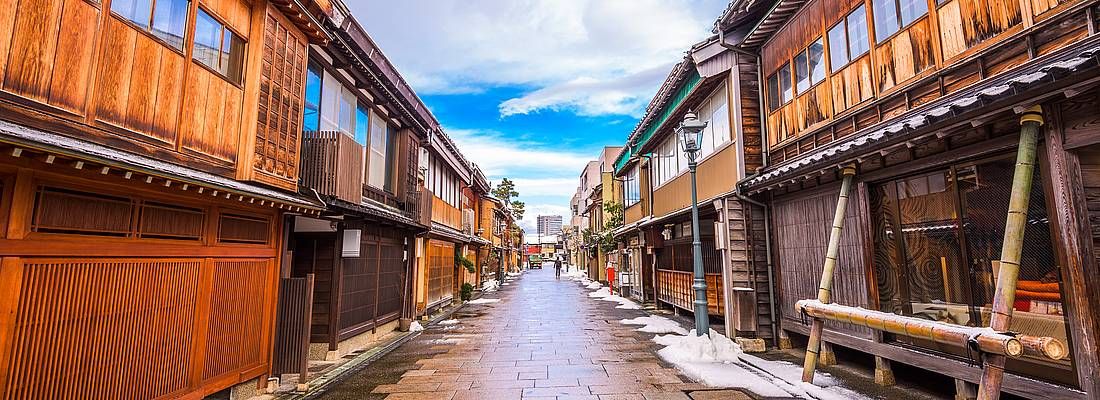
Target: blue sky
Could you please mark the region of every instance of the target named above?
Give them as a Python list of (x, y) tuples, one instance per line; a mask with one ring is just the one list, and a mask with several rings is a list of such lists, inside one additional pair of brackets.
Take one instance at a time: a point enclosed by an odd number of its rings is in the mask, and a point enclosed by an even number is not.
[(560, 214), (568, 224), (568, 202), (575, 190), (581, 170), (606, 145), (621, 145), (670, 69), (691, 45), (707, 37), (712, 23), (728, 3), (723, 0), (345, 0), (352, 11), (433, 112), (469, 160), (478, 164), (494, 184), (504, 176), (516, 181), (521, 200), (527, 202), (527, 218), (520, 224), (532, 232), (536, 215)]

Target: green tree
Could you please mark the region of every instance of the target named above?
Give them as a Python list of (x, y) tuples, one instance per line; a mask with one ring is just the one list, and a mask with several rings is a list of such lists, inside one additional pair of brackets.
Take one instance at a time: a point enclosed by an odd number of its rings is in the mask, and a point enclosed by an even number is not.
[(512, 215), (514, 220), (522, 220), (525, 210), (525, 203), (516, 199), (519, 195), (518, 191), (515, 188), (514, 182), (507, 178), (503, 178), (499, 184), (491, 191), (493, 196), (501, 200), (506, 204), (510, 205)]

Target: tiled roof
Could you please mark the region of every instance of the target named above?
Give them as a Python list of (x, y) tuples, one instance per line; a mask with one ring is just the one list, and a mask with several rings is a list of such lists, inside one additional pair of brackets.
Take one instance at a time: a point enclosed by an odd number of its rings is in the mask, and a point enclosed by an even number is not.
[(892, 123), (853, 136), (849, 139), (815, 150), (807, 155), (766, 170), (760, 175), (742, 182), (742, 187), (750, 191), (763, 188), (786, 180), (822, 165), (851, 161), (854, 156), (877, 145), (911, 132), (928, 127), (934, 123), (985, 107), (1000, 100), (1030, 91), (1039, 90), (1041, 85), (1051, 83), (1073, 73), (1097, 67), (1100, 45), (1093, 44), (1084, 51), (1072, 52), (1000, 78), (995, 78), (989, 83), (931, 103), (905, 115), (894, 119)]

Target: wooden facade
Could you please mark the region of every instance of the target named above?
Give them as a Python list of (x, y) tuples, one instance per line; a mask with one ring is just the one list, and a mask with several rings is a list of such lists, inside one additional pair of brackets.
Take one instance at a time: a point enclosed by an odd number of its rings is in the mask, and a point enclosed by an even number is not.
[[(1100, 385), (1096, 378), (1096, 276), (1088, 177), (1091, 172), (1097, 73), (1092, 57), (1096, 46), (1096, 2), (964, 1), (919, 2), (810, 0), (793, 12), (779, 11), (763, 16), (762, 28), (748, 34), (741, 47), (761, 54), (766, 118), (767, 164), (759, 176), (743, 181), (740, 187), (767, 205), (781, 327), (785, 332), (809, 334), (793, 302), (815, 297), (831, 218), (836, 207), (839, 184), (836, 165), (849, 161), (859, 167), (840, 245), (833, 296), (835, 303), (967, 326), (988, 326), (992, 292), (1020, 123), (1013, 109), (1040, 104), (1045, 122), (1034, 186), (1011, 331), (1052, 337), (1070, 345), (1074, 352), (1065, 360), (1045, 361), (1026, 357), (1008, 362), (1003, 391), (1030, 398), (1100, 398)], [(823, 340), (876, 355), (881, 362), (900, 362), (976, 384), (982, 370), (969, 363), (965, 349), (828, 321)]]
[(0, 5), (0, 145), (8, 156), (0, 161), (4, 245), (0, 245), (0, 278), (5, 288), (0, 305), (0, 398), (199, 398), (251, 380), (255, 386), (271, 369), (285, 213), (316, 215), (322, 205), (297, 196), (302, 83), (307, 44), (322, 42), (314, 29), (283, 14), (297, 6), (279, 7), (262, 0), (136, 1), (9, 0)]

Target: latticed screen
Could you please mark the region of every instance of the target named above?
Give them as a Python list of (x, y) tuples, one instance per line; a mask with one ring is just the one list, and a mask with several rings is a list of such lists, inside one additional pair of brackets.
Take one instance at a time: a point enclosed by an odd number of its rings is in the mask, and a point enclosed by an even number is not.
[(255, 168), (284, 178), (297, 179), (298, 149), (303, 109), (302, 95), (304, 88), (307, 50), (305, 41), (298, 37), (291, 29), (273, 14), (269, 14), (266, 19), (263, 46), (263, 66), (261, 70), (259, 106), (255, 152)]
[[(989, 326), (1015, 164), (1014, 158), (1008, 157), (980, 163), (954, 166), (947, 169), (877, 184), (871, 190), (871, 207), (873, 216), (875, 247), (874, 263), (880, 310), (953, 324), (971, 326)], [(1029, 335), (1054, 337), (1068, 345), (1059, 265), (1053, 251), (1040, 174), (1036, 172), (1031, 190), (1021, 269), (1011, 330)], [(1015, 371), (1058, 381), (1072, 379), (1072, 374), (1053, 374), (1026, 361), (1009, 365)], [(964, 349), (896, 337), (898, 341), (936, 348), (946, 352), (965, 355)], [(1063, 369), (1070, 370), (1070, 360), (1055, 363)]]
[(271, 233), (271, 223), (269, 219), (264, 217), (230, 214), (222, 214), (220, 217), (218, 238), (220, 242), (231, 243), (240, 243), (263, 244), (268, 243)]

